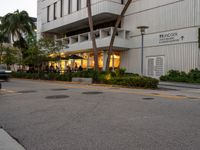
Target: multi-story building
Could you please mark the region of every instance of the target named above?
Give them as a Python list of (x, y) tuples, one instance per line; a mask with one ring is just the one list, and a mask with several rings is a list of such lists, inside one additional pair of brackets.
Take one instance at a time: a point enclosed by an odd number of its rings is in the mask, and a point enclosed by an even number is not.
[[(125, 67), (128, 72), (141, 73), (141, 35), (140, 30), (137, 29), (138, 26), (148, 26), (144, 39), (143, 70), (145, 75), (154, 77), (158, 77), (171, 69), (181, 70), (186, 72), (194, 68), (200, 68), (200, 56), (198, 44), (198, 30), (200, 27), (200, 0), (133, 0), (122, 21), (118, 30), (114, 45), (114, 51), (111, 60), (111, 67)], [(55, 41), (61, 41), (67, 46), (63, 46), (62, 55), (76, 54), (81, 56), (86, 59), (76, 61), (76, 63), (84, 68), (90, 68), (94, 66), (92, 45), (89, 30), (87, 14), (86, 0), (38, 0), (38, 25), (37, 29), (39, 38), (43, 35), (55, 38)], [(107, 51), (113, 30), (114, 25), (117, 17), (121, 12), (124, 6), (124, 0), (92, 0), (92, 11), (97, 45), (99, 49), (99, 63), (101, 68), (105, 68), (105, 64), (107, 56)], [(60, 63), (64, 66), (69, 62), (64, 61)]]

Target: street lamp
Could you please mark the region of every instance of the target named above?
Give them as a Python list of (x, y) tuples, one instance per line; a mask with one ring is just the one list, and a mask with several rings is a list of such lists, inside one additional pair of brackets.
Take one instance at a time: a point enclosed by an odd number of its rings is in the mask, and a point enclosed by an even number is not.
[(141, 39), (142, 37), (141, 42), (141, 75), (143, 75), (143, 61), (144, 47), (144, 38), (145, 30), (149, 28), (148, 26), (138, 26), (137, 29), (139, 29), (141, 33)]

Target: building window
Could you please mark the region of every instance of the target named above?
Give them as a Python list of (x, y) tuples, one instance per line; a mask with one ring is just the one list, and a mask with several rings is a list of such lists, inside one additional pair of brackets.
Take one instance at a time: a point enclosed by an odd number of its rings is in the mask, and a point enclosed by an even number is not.
[(77, 0), (77, 11), (80, 10), (81, 10), (81, 0)]
[(72, 12), (72, 0), (68, 0), (68, 14), (71, 14)]
[(51, 21), (50, 20), (49, 16), (51, 16), (49, 14), (50, 10), (50, 6), (48, 6), (47, 9), (47, 22)]
[(60, 0), (60, 8), (61, 6), (60, 11), (60, 17), (63, 17), (63, 0)]
[(55, 2), (53, 6), (54, 6), (54, 11), (53, 15), (54, 13), (53, 17), (54, 15), (54, 19), (55, 21), (57, 19), (56, 15), (57, 9), (57, 2)]

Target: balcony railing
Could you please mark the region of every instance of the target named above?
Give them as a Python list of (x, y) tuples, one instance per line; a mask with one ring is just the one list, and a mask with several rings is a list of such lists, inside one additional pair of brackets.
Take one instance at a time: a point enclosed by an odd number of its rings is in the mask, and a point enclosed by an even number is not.
[[(87, 50), (92, 49), (92, 43), (91, 39), (90, 32), (86, 32), (88, 33), (84, 33), (76, 35), (75, 35), (68, 37), (61, 38), (54, 40), (57, 42), (62, 42), (64, 52), (65, 51), (70, 51), (83, 50)], [(112, 27), (108, 27), (110, 28), (105, 28), (94, 31), (98, 48), (108, 48), (114, 28)], [(130, 33), (130, 31), (118, 28), (117, 31), (115, 40), (114, 45), (114, 47), (122, 50), (131, 48), (130, 45), (129, 39)]]

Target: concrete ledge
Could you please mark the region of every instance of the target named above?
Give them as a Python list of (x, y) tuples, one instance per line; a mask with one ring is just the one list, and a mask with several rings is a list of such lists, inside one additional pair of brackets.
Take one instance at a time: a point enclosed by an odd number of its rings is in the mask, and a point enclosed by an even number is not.
[(11, 137), (9, 136), (7, 132), (6, 132), (2, 129), (0, 129), (0, 150), (25, 150), (24, 148)]
[(72, 80), (72, 82), (83, 83), (88, 84), (92, 84), (92, 78), (83, 78), (73, 77)]
[(193, 83), (195, 84), (190, 83), (186, 83), (176, 82), (160, 82), (159, 85), (164, 86), (174, 87), (189, 88), (193, 88), (200, 89), (200, 84), (197, 84)]

